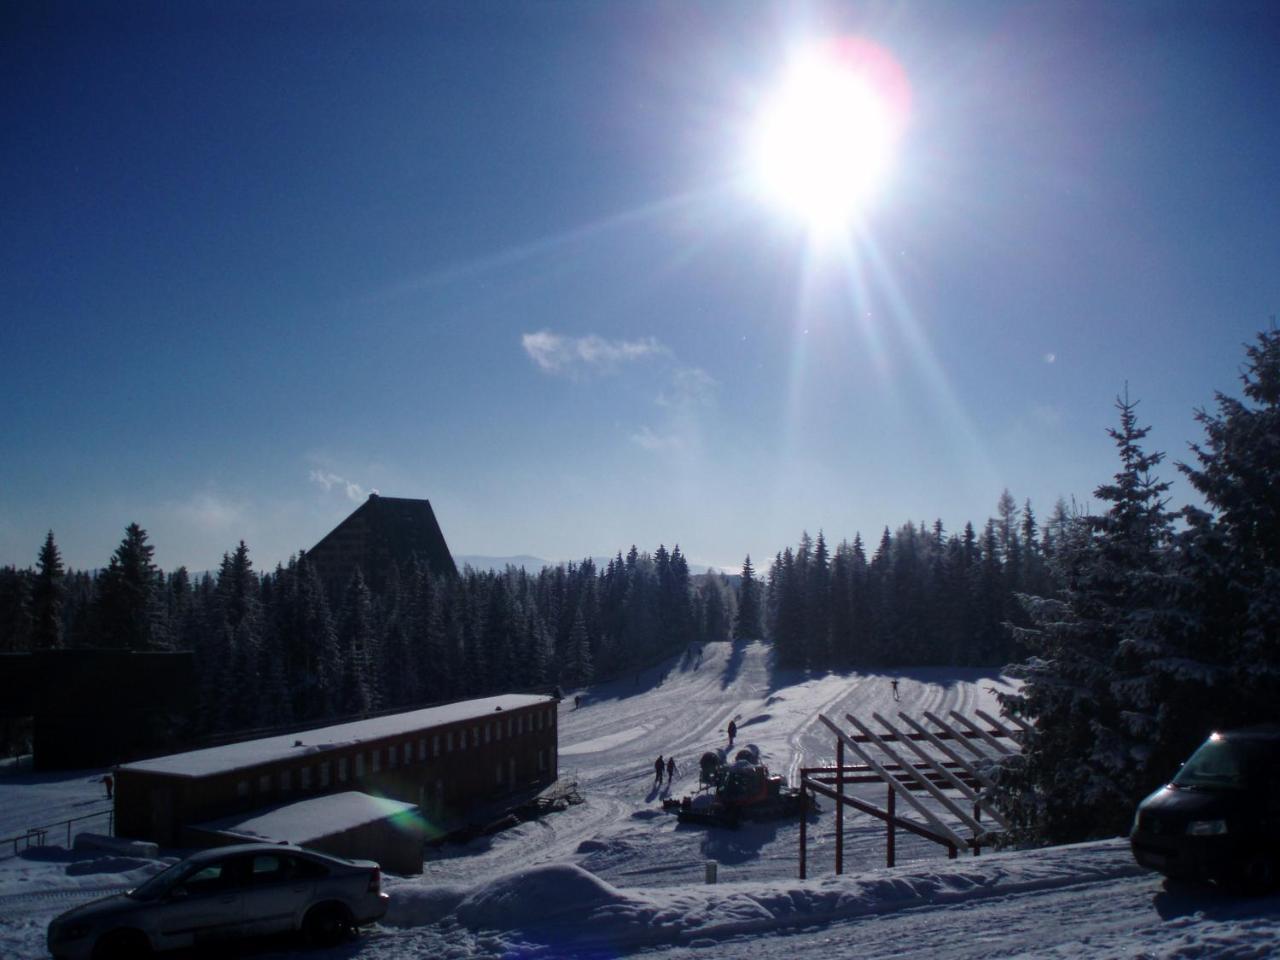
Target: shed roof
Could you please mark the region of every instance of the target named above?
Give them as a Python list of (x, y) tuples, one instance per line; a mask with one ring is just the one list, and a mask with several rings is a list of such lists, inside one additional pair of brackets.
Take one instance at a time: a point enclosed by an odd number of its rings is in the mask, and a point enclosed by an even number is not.
[(547, 695), (508, 694), (492, 697), (458, 702), (402, 713), (360, 720), (322, 728), (246, 741), (154, 758), (121, 765), (118, 770), (166, 774), (187, 777), (202, 777), (325, 752), (335, 749), (454, 723), (490, 717), (497, 712), (556, 702)]
[(385, 819), (412, 815), (417, 808), (412, 804), (353, 791), (315, 797), (248, 813), (219, 819), (198, 825), (200, 829), (249, 838), (258, 838), (269, 841), (282, 841), (301, 845)]

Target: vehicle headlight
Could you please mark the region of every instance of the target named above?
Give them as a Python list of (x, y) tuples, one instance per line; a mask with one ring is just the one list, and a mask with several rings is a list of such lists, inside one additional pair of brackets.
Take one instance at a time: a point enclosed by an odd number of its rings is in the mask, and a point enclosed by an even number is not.
[(1197, 836), (1208, 836), (1223, 835), (1228, 832), (1226, 820), (1221, 819), (1194, 821), (1187, 824), (1186, 835)]

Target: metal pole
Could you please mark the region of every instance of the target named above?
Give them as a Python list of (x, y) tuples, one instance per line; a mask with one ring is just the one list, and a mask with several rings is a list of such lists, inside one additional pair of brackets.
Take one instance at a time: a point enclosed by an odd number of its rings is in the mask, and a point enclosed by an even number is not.
[(896, 796), (892, 784), (888, 787), (887, 810), (888, 815), (887, 824), (887, 866), (891, 868), (895, 866), (896, 853), (895, 848), (895, 830), (894, 819), (896, 815)]
[(837, 765), (836, 780), (837, 797), (835, 815), (835, 871), (838, 876), (843, 874), (843, 803), (844, 781), (843, 769), (844, 765), (844, 741), (837, 739), (837, 752), (836, 761)]
[[(975, 802), (974, 809), (974, 819), (980, 821), (981, 817), (981, 809), (979, 804)], [(981, 849), (976, 837), (972, 847), (974, 856), (980, 855)]]
[(799, 879), (806, 879), (806, 856), (807, 792), (804, 779), (802, 774), (800, 790), (800, 823), (799, 846), (800, 860)]

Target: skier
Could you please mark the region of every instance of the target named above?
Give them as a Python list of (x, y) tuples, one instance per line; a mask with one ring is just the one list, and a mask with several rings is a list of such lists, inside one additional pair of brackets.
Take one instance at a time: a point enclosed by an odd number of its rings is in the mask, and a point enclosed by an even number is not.
[(670, 786), (673, 780), (676, 768), (676, 762), (673, 756), (668, 758), (666, 765), (667, 781), (668, 786)]
[(900, 701), (899, 690), (899, 682), (896, 678), (891, 681), (892, 694), (894, 701)]
[(737, 729), (736, 724), (732, 719), (728, 725), (727, 731), (728, 735), (729, 747), (732, 748)]
[(576, 710), (580, 707), (581, 703), (581, 695), (575, 695), (574, 700), (574, 709)]
[(663, 777), (664, 767), (664, 762), (663, 758), (660, 754), (655, 761), (654, 765), (655, 773), (655, 785), (661, 785)]

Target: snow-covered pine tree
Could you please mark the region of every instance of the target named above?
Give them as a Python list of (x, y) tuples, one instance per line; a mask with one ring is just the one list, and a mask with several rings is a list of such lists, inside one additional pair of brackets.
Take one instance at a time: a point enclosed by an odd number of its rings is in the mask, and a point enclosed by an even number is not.
[(1198, 621), (1189, 625), (1184, 653), (1192, 663), (1185, 665), (1184, 676), (1197, 682), (1203, 725), (1242, 725), (1275, 718), (1275, 704), (1280, 701), (1280, 331), (1273, 324), (1246, 347), (1246, 359), (1241, 375), (1244, 400), (1216, 393), (1216, 412), (1198, 410), (1196, 415), (1205, 432), (1204, 443), (1191, 445), (1197, 465), (1177, 465), (1210, 507), (1209, 512), (1190, 506), (1184, 512), (1188, 530), (1180, 537), (1186, 564), (1188, 604), (1197, 611)]
[(1033, 624), (1029, 627), (1010, 626), (1010, 632), (1030, 652), (1027, 660), (1008, 669), (1025, 682), (1018, 694), (1001, 694), (1002, 706), (1034, 722), (1035, 731), (1024, 744), (1022, 754), (1004, 763), (1000, 776), (1002, 803), (1024, 835), (1061, 843), (1122, 833), (1145, 786), (1149, 756), (1145, 736), (1149, 731), (1150, 691), (1142, 685), (1145, 660), (1159, 645), (1158, 631), (1164, 622), (1171, 521), (1163, 496), (1168, 487), (1150, 474), (1163, 455), (1143, 453), (1140, 443), (1149, 430), (1137, 426), (1134, 406), (1126, 397), (1116, 399), (1122, 426), (1109, 431), (1119, 450), (1122, 464), (1112, 483), (1099, 486), (1093, 495), (1112, 506), (1101, 516), (1077, 516), (1061, 530), (1053, 561), (1063, 586), (1061, 597), (1018, 596)]

